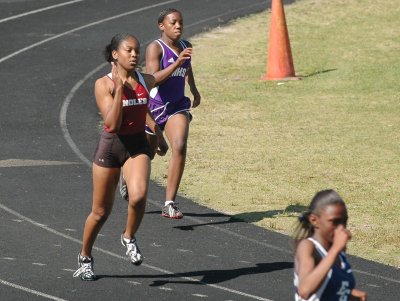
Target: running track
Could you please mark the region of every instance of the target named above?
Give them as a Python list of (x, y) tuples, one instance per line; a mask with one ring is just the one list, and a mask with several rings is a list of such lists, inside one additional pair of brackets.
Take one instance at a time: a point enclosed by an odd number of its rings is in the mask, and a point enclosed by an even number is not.
[[(91, 178), (90, 161), (98, 136), (95, 126), (99, 120), (93, 97), (93, 81), (108, 71), (100, 51), (115, 33), (128, 31), (136, 35), (144, 45), (159, 35), (155, 20), (159, 11), (168, 7), (176, 7), (184, 13), (186, 37), (227, 22), (231, 19), (268, 8), (269, 1), (254, 0), (138, 1), (96, 1), (92, 0), (60, 1), (51, 0), (25, 1), (0, 0), (0, 32), (1, 36), (0, 59), (1, 104), (0, 119), (0, 300), (227, 300), (293, 300), (292, 281), (292, 251), (287, 237), (236, 220), (198, 205), (189, 200), (179, 198), (186, 215), (183, 220), (175, 221), (160, 218), (160, 201), (164, 194), (164, 189), (152, 184), (145, 218), (137, 236), (146, 260), (142, 266), (135, 267), (128, 263), (118, 239), (124, 225), (127, 205), (118, 197), (113, 212), (95, 244), (95, 271), (102, 277), (99, 281), (88, 283), (72, 278), (81, 241), (82, 226), (91, 204)], [(359, 288), (367, 290), (371, 300), (400, 300), (400, 270), (351, 256)]]

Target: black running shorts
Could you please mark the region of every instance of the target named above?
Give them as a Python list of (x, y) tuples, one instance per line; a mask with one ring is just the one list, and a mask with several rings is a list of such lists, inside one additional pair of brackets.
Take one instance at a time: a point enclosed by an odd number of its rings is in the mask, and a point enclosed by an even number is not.
[(150, 148), (145, 132), (131, 135), (120, 135), (103, 131), (102, 133), (94, 155), (93, 162), (97, 165), (109, 168), (121, 168), (128, 159), (129, 158), (141, 154), (147, 154), (150, 158)]

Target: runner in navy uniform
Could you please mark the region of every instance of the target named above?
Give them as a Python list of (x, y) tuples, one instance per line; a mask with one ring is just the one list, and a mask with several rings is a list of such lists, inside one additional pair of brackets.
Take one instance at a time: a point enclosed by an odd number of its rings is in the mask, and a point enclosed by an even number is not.
[[(162, 33), (160, 39), (154, 41), (147, 47), (146, 54), (146, 72), (154, 75), (156, 82), (156, 87), (151, 90), (150, 95), (151, 97), (149, 107), (159, 127), (164, 130), (172, 150), (171, 158), (169, 163), (165, 202), (162, 211), (162, 216), (177, 219), (184, 217), (174, 202), (183, 173), (186, 159), (187, 143), (189, 131), (189, 123), (192, 117), (189, 111), (191, 107), (195, 108), (200, 104), (201, 98), (196, 86), (191, 65), (192, 45), (187, 41), (181, 39), (183, 28), (183, 22), (182, 15), (177, 9), (168, 9), (160, 13), (158, 20), (158, 26)], [(186, 79), (189, 85), (190, 90), (193, 95), (193, 103), (185, 94), (185, 83)], [(156, 143), (156, 138), (148, 130), (148, 138), (153, 150)], [(121, 178), (120, 192), (123, 197), (127, 199), (126, 188)]]
[(74, 277), (79, 277), (83, 280), (97, 280), (93, 270), (92, 248), (98, 233), (111, 212), (119, 179), (121, 167), (123, 169), (129, 192), (128, 214), (125, 229), (120, 238), (122, 244), (126, 249), (126, 253), (133, 264), (140, 265), (143, 259), (134, 236), (138, 229), (144, 214), (148, 189), (150, 170), (150, 149), (145, 132), (146, 123), (156, 135), (159, 155), (165, 154), (168, 148), (161, 131), (155, 122), (148, 108), (149, 95), (147, 89), (153, 87), (155, 81), (153, 75), (141, 74), (135, 70), (139, 57), (140, 44), (134, 36), (127, 34), (118, 34), (112, 39), (110, 44), (106, 46), (105, 53), (106, 60), (112, 64), (112, 72), (96, 81), (95, 86), (96, 103), (101, 113), (104, 123), (104, 128), (94, 156), (93, 167), (93, 201), (92, 210), (86, 220), (83, 235), (83, 242), (82, 249), (78, 256), (78, 263), (79, 269), (74, 273)]
[(337, 193), (333, 190), (325, 190), (317, 193), (312, 200), (308, 211), (302, 214), (299, 219), (300, 223), (297, 229), (296, 240), (295, 271), (294, 275), (295, 295), (295, 301), (349, 301), (353, 300), (366, 301), (367, 297), (365, 292), (355, 289), (355, 280), (350, 265), (346, 259), (345, 252), (347, 242), (351, 237), (350, 231), (346, 229), (348, 217), (345, 203)]

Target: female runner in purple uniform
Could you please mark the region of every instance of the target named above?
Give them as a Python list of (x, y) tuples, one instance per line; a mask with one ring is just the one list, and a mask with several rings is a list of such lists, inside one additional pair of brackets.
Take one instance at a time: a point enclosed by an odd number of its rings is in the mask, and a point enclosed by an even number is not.
[[(167, 9), (159, 14), (158, 25), (161, 32), (161, 38), (152, 42), (147, 48), (146, 53), (146, 72), (153, 75), (156, 80), (156, 86), (150, 93), (151, 97), (149, 107), (159, 127), (164, 130), (172, 150), (171, 158), (169, 163), (165, 203), (161, 214), (166, 217), (179, 219), (183, 217), (182, 213), (174, 203), (185, 166), (188, 135), (189, 131), (189, 123), (191, 119), (190, 108), (195, 108), (200, 104), (201, 98), (196, 86), (191, 65), (192, 45), (187, 41), (180, 39), (183, 32), (183, 20), (181, 12), (175, 9)], [(193, 103), (191, 104), (190, 99), (184, 95), (186, 78), (193, 96)], [(156, 145), (153, 141), (152, 145)]]
[[(181, 39), (183, 28), (182, 13), (175, 9), (167, 9), (159, 14), (158, 25), (161, 32), (161, 38), (154, 41), (146, 48), (146, 72), (153, 75), (156, 81), (155, 86), (150, 92), (150, 101), (149, 108), (161, 130), (164, 130), (172, 150), (171, 158), (169, 163), (165, 202), (162, 211), (162, 215), (169, 218), (180, 219), (183, 215), (174, 202), (176, 197), (185, 166), (189, 125), (191, 119), (190, 108), (195, 108), (200, 104), (201, 98), (196, 86), (191, 65), (192, 45), (187, 41)], [(151, 131), (147, 131), (150, 144), (154, 150), (156, 145), (156, 138)], [(185, 94), (185, 85), (186, 79), (193, 95), (193, 103)], [(121, 195), (128, 200), (126, 187), (122, 177), (120, 189)]]

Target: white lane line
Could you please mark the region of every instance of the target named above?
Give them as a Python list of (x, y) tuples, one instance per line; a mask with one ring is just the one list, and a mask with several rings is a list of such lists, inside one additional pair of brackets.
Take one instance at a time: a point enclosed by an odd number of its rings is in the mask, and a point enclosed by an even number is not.
[(62, 33), (58, 34), (46, 39), (30, 45), (6, 56), (0, 59), (0, 63), (1, 63), (17, 55), (26, 51), (53, 40), (75, 32), (103, 23), (122, 17), (140, 12), (163, 5), (173, 3), (181, 0), (171, 0), (144, 7), (127, 12), (107, 18), (103, 19), (84, 25)]
[(61, 128), (64, 137), (66, 141), (73, 151), (79, 158), (83, 162), (88, 166), (91, 167), (91, 161), (86, 158), (79, 149), (76, 145), (69, 133), (66, 120), (68, 108), (70, 103), (76, 92), (85, 81), (108, 64), (109, 63), (103, 63), (84, 76), (84, 77), (75, 84), (65, 99), (62, 105), (59, 118)]
[(0, 279), (0, 283), (7, 286), (24, 291), (38, 296), (44, 297), (48, 299), (59, 301), (65, 301), (67, 300), (63, 299), (50, 295), (44, 293), (31, 289), (25, 287), (12, 283), (8, 282), (4, 280)]
[(75, 270), (67, 268), (63, 269), (62, 270), (69, 272), (73, 272), (71, 273), (75, 272)]
[(58, 4), (31, 11), (23, 13), (17, 15), (2, 19), (0, 19), (0, 23), (23, 17), (29, 15), (42, 12), (45, 11), (60, 7), (84, 1), (85, 0), (73, 0), (75, 1), (71, 1)]
[[(245, 6), (234, 10), (230, 10), (226, 12), (225, 13), (210, 17), (206, 19), (203, 19), (185, 26), (185, 28), (189, 28), (193, 26), (208, 22), (209, 21), (220, 18), (221, 17), (226, 16), (230, 14), (245, 10), (251, 7), (265, 5), (269, 2), (267, 1), (266, 1), (262, 3), (257, 3), (250, 5)], [(267, 9), (267, 7), (264, 8)]]
[(197, 297), (204, 298), (208, 298), (208, 296), (207, 295), (199, 294), (192, 294), (192, 296)]
[(23, 167), (44, 166), (50, 166), (65, 165), (78, 164), (82, 164), (77, 162), (57, 161), (37, 160), (14, 159), (7, 159), (5, 160), (0, 160), (0, 167)]
[[(173, 275), (184, 280), (211, 287), (245, 297), (257, 300), (266, 301), (274, 301), (259, 296), (253, 295), (240, 291), (232, 289), (218, 285), (212, 284), (207, 283), (192, 277), (180, 276), (179, 273), (175, 273), (158, 267), (143, 263), (140, 265), (153, 270), (161, 273), (169, 275)], [(77, 243), (81, 245), (82, 241), (60, 232), (45, 225), (39, 223), (15, 211), (0, 203), (0, 208), (7, 212), (36, 226), (42, 229), (71, 241)], [(125, 256), (120, 255), (95, 246), (92, 248), (97, 251), (125, 261), (129, 261), (129, 259)]]
[(193, 253), (193, 251), (185, 249), (175, 249), (179, 252), (183, 252), (184, 253), (189, 252)]
[(70, 232), (76, 232), (77, 230), (76, 229), (66, 228), (63, 230)]

